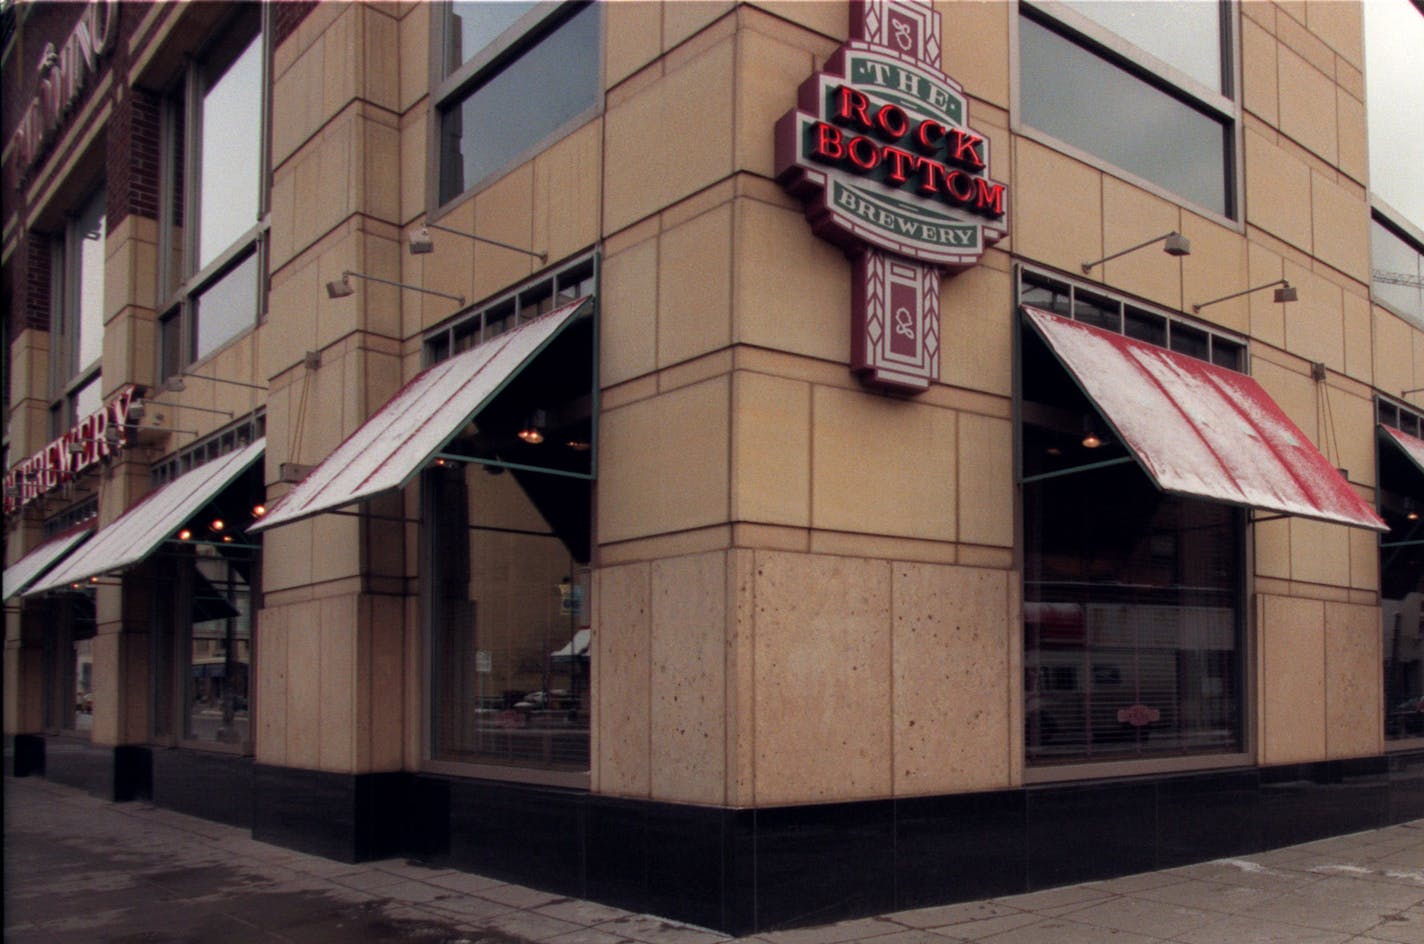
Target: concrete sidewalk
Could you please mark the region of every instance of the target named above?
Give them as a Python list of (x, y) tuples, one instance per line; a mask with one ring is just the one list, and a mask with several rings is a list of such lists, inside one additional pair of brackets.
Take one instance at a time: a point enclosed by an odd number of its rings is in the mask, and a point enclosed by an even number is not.
[[(491, 944), (710, 944), (733, 940), (719, 933), (399, 858), (352, 866), (254, 841), (245, 831), (138, 803), (115, 804), (39, 778), (4, 779), (4, 941), (108, 943), (228, 942)], [(821, 927), (775, 932), (736, 940), (761, 944), (903, 944), (981, 941), (991, 944), (1329, 944), (1424, 941), (1424, 820), (1235, 859), (979, 902), (902, 912)]]

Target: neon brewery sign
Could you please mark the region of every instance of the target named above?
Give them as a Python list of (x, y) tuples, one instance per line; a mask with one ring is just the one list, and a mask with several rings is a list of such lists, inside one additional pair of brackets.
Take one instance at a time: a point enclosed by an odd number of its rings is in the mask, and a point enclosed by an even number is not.
[(4, 513), (8, 515), (18, 512), (43, 496), (78, 477), (81, 473), (104, 460), (121, 452), (126, 444), (125, 428), (128, 424), (131, 405), (138, 396), (138, 389), (132, 385), (125, 387), (101, 409), (89, 415), (63, 435), (6, 472), (4, 479)]
[(100, 59), (112, 50), (117, 31), (118, 3), (113, 0), (91, 0), (85, 7), (80, 19), (60, 49), (46, 42), (37, 66), (36, 92), (20, 119), (11, 139), (10, 148), (14, 157), (16, 184), (26, 177), (43, 154), (64, 119), (74, 107), (98, 68)]
[(863, 0), (852, 5), (851, 39), (832, 56), (824, 69), (801, 84), (797, 104), (776, 125), (776, 176), (790, 192), (807, 202), (806, 214), (816, 234), (844, 248), (856, 266), (852, 366), (871, 385), (909, 392), (925, 390), (939, 377), (939, 276), (977, 264), (988, 247), (1006, 235), (1007, 190), (989, 175), (989, 141), (968, 127), (968, 102), (960, 86), (940, 70), (940, 19), (927, 0)]

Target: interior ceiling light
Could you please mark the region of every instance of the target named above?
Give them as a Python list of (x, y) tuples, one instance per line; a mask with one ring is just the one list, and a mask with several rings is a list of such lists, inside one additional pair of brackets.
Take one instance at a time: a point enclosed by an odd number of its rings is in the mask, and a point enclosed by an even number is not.
[(252, 510), (254, 517), (259, 518), (264, 517), (268, 510), (264, 504), (256, 504)]
[(190, 539), (192, 535), (191, 530), (184, 528), (178, 534), (179, 540), (186, 541)]
[(1085, 417), (1083, 421), (1083, 430), (1084, 434), (1080, 444), (1085, 448), (1090, 449), (1097, 449), (1103, 445), (1103, 440), (1097, 433), (1091, 418)]
[(1095, 266), (1151, 245), (1160, 241), (1164, 243), (1163, 251), (1169, 255), (1177, 257), (1189, 255), (1191, 251), (1191, 245), (1189, 239), (1176, 231), (1172, 231), (1097, 260), (1082, 263), (1082, 270), (1086, 275)]
[(541, 444), (544, 440), (544, 433), (547, 423), (546, 413), (542, 410), (534, 410), (530, 414), (526, 424), (517, 433), (518, 438), (529, 444)]
[(212, 521), (210, 525), (210, 529), (215, 532), (220, 532), (224, 529), (225, 525), (224, 521), (218, 517)]

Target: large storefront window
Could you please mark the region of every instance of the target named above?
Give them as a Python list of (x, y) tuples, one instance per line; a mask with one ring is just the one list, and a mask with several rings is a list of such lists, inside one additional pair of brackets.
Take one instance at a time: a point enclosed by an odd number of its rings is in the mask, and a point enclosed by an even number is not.
[(1236, 107), (1229, 79), (1229, 32), (1219, 3), (1162, 4), (1129, 0), (1122, 2), (1074, 2), (1056, 7), (1053, 12), (1023, 3), (1019, 20), (1019, 113), (1024, 125), (1063, 145), (1098, 158), (1139, 179), (1223, 216), (1235, 216), (1232, 159)]
[[(1243, 660), (1241, 599), (1245, 512), (1228, 504), (1167, 494), (1147, 477), (1075, 381), (1034, 331), (1024, 328), (1021, 340), (1021, 439), (1024, 535), (1025, 745), (1027, 762), (1040, 765), (1237, 752), (1242, 749)], [(1235, 369), (1245, 360), (1238, 340), (1040, 274), (1021, 274), (1020, 300), (1097, 327)]]
[(265, 47), (258, 6), (247, 8), (223, 29), (215, 42), (189, 70), (165, 117), (165, 297), (169, 303), (160, 321), (159, 365), (161, 377), (170, 377), (255, 326), (261, 316), (261, 282), (264, 266), (266, 187)]
[[(431, 761), (516, 769), (581, 775), (589, 766), (591, 600), (590, 587), (592, 483), (594, 463), (594, 317), (584, 316), (572, 322), (514, 376), (445, 447), (423, 476), (426, 594), (428, 602), (429, 754)], [(500, 299), (431, 336), (426, 348), (437, 361), (483, 344), (501, 344), (509, 331), (571, 300), (592, 294), (595, 275), (591, 258)]]
[(255, 630), (254, 626), (261, 562), (261, 538), (245, 530), (263, 512), (261, 463), (249, 469), (182, 525), (153, 556), (156, 594), (154, 610), (154, 736), (162, 742), (250, 751)]
[(1380, 427), (1378, 461), (1380, 514), (1391, 528), (1380, 540), (1383, 669), (1386, 711), (1385, 734), (1389, 740), (1424, 738), (1424, 465), (1424, 415), (1401, 405), (1380, 400), (1378, 407)]
[(47, 603), (47, 628), (43, 647), (44, 728), (51, 733), (72, 733), (86, 735), (93, 727), (93, 640), (96, 632), (94, 590), (89, 586), (54, 595)]
[[(1029, 762), (1058, 762), (1232, 751), (1240, 749), (1241, 658), (1239, 597), (1243, 516), (1239, 510), (1207, 501), (1179, 498), (1160, 492), (1135, 465), (1127, 462), (1043, 479), (1023, 487), (1025, 534), (1025, 739)], [(1093, 410), (1035, 338), (1025, 337), (1023, 452), (1025, 477), (1124, 458), (1124, 452), (1093, 419)]]
[(445, 78), (436, 90), (440, 126), (438, 203), (446, 203), (554, 139), (587, 115), (600, 102), (600, 13), (599, 4), (449, 3), (444, 24)]

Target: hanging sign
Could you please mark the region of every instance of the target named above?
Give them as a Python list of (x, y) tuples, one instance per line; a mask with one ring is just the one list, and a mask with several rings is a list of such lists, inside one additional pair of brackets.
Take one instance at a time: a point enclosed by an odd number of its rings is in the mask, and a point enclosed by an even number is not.
[(852, 5), (850, 39), (798, 91), (798, 103), (776, 125), (776, 171), (779, 182), (807, 203), (806, 214), (816, 234), (844, 248), (853, 260), (855, 299), (852, 368), (872, 385), (909, 392), (925, 390), (938, 378), (940, 275), (977, 264), (988, 247), (1006, 235), (1007, 189), (989, 175), (989, 141), (968, 126), (968, 103), (959, 84), (940, 71), (940, 18), (927, 0), (860, 0)]

